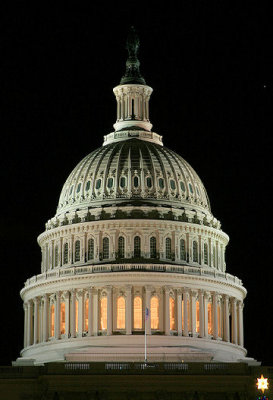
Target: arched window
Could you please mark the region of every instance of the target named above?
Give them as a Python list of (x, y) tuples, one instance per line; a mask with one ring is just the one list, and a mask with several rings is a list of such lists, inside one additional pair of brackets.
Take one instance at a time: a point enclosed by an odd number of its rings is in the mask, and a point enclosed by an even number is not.
[(88, 329), (88, 318), (89, 304), (89, 300), (87, 299), (85, 300), (84, 309), (84, 329), (87, 333)]
[(103, 259), (109, 259), (109, 238), (105, 237), (104, 239), (103, 237)]
[(125, 329), (125, 299), (123, 296), (119, 296), (117, 300), (117, 329)]
[(107, 328), (107, 299), (106, 297), (102, 297), (100, 301), (100, 330), (106, 330)]
[(134, 329), (142, 329), (142, 299), (140, 296), (136, 296), (134, 299)]
[(135, 236), (134, 241), (134, 256), (135, 258), (139, 258), (141, 255), (141, 240), (139, 236)]
[(159, 301), (157, 297), (155, 296), (154, 295), (151, 299), (151, 329), (159, 329)]
[(198, 262), (198, 255), (197, 242), (195, 241), (193, 241), (193, 262)]
[(118, 257), (120, 258), (124, 258), (125, 256), (125, 240), (123, 236), (120, 236), (118, 239)]
[(200, 312), (199, 301), (196, 301), (196, 332), (199, 333), (200, 331)]
[(208, 303), (207, 309), (208, 315), (208, 334), (212, 335), (213, 334), (212, 325), (212, 303)]
[(61, 334), (65, 334), (65, 303), (63, 302), (61, 302), (60, 307), (60, 332)]
[(94, 258), (94, 239), (89, 239), (88, 242), (88, 261), (91, 260), (95, 259)]
[(55, 331), (55, 307), (53, 303), (50, 308), (50, 337), (54, 337)]
[(207, 243), (204, 243), (204, 264), (208, 265), (208, 247)]
[(64, 264), (68, 264), (68, 243), (65, 243), (64, 246)]
[(171, 240), (170, 238), (166, 238), (165, 245), (165, 255), (166, 259), (171, 259)]
[(80, 241), (78, 240), (76, 240), (75, 245), (75, 262), (81, 261), (80, 260)]
[(170, 325), (170, 330), (175, 330), (175, 302), (173, 298), (171, 296), (169, 299), (169, 309)]
[(59, 266), (58, 265), (58, 246), (55, 246), (55, 267)]
[(156, 258), (156, 237), (151, 237), (150, 240), (150, 258)]
[(186, 261), (186, 252), (185, 241), (186, 240), (182, 239), (180, 241), (180, 259), (184, 261)]

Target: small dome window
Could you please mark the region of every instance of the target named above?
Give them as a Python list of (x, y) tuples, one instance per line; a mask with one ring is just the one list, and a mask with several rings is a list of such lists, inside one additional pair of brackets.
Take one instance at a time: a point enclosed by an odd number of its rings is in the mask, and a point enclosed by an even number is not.
[(196, 185), (196, 191), (198, 195), (199, 197), (200, 195), (200, 193), (198, 187)]
[(98, 179), (96, 182), (96, 189), (100, 189), (101, 187), (101, 179)]
[(183, 181), (180, 181), (180, 187), (183, 192), (185, 192), (185, 186)]
[(120, 180), (120, 186), (121, 188), (125, 188), (126, 184), (126, 178), (125, 177), (121, 177)]
[(172, 190), (175, 190), (176, 189), (176, 185), (174, 180), (172, 180), (174, 179), (170, 180), (170, 186)]
[(90, 188), (90, 180), (86, 183), (86, 187), (85, 189), (87, 192)]
[(81, 183), (79, 183), (77, 187), (77, 193), (79, 193), (81, 188)]
[(107, 186), (110, 190), (113, 186), (113, 178), (109, 178), (107, 184)]
[(192, 194), (193, 194), (193, 188), (190, 182), (189, 185), (189, 189)]
[(164, 180), (161, 178), (159, 178), (158, 183), (160, 188), (163, 189), (164, 187)]
[(74, 187), (74, 185), (72, 185), (70, 189), (70, 191), (69, 195), (71, 195)]
[(136, 189), (139, 185), (139, 179), (136, 175), (133, 180), (134, 186)]
[(152, 181), (151, 177), (147, 177), (146, 182), (147, 187), (150, 188), (152, 187)]

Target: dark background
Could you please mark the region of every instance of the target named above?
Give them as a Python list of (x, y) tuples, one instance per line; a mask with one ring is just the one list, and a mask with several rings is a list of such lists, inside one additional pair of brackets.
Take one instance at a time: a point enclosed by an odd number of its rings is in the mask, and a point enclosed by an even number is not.
[(184, 2), (179, 9), (170, 2), (154, 7), (136, 2), (101, 6), (95, 5), (85, 9), (74, 8), (37, 10), (17, 7), (1, 15), (0, 33), (1, 157), (1, 241), (1, 342), (0, 363), (7, 365), (18, 357), (23, 343), (23, 308), (19, 293), (26, 279), (40, 272), (40, 250), (35, 239), (44, 229), (44, 223), (55, 214), (60, 192), (69, 173), (84, 156), (102, 144), (103, 136), (113, 130), (112, 125), (115, 121), (116, 106), (112, 88), (117, 85), (125, 71), (126, 52), (125, 45), (128, 29), (133, 23), (137, 29), (141, 40), (139, 55), (142, 73), (147, 83), (154, 88), (150, 103), (150, 116), (154, 131), (162, 135), (165, 145), (181, 154), (195, 169), (205, 184), (211, 203), (213, 213), (222, 223), (222, 228), (231, 237), (227, 252), (227, 271), (241, 278), (248, 291), (244, 309), (245, 329), (245, 344), (250, 356), (273, 366), (272, 333), (272, 220), (272, 63), (272, 10), (262, 1), (231, 6), (230, 1)]

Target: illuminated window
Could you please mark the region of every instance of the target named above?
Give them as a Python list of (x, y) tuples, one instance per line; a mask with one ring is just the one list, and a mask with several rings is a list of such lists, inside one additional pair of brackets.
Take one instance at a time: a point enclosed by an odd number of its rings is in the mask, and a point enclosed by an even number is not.
[(117, 300), (117, 329), (125, 329), (125, 300), (123, 296), (120, 296)]
[(76, 262), (80, 261), (80, 242), (78, 239), (75, 243), (75, 262)]
[(58, 265), (58, 246), (55, 246), (55, 267), (59, 266)]
[(207, 243), (204, 243), (204, 264), (208, 265), (208, 247)]
[(166, 259), (171, 259), (171, 240), (170, 238), (166, 238), (165, 245), (165, 251)]
[(61, 302), (60, 307), (60, 328), (61, 334), (65, 334), (65, 303), (63, 302)]
[(126, 184), (126, 178), (125, 177), (121, 177), (120, 180), (120, 186), (121, 188), (125, 188)]
[(170, 330), (174, 330), (175, 328), (175, 302), (173, 298), (171, 296), (169, 299), (169, 308), (170, 324)]
[(198, 262), (198, 257), (197, 242), (195, 241), (193, 241), (193, 262)]
[(76, 334), (78, 331), (78, 324), (79, 320), (78, 315), (79, 308), (78, 306), (78, 302), (76, 299), (75, 306), (75, 324)]
[(157, 297), (155, 296), (154, 295), (151, 299), (151, 329), (159, 329), (159, 301)]
[(156, 239), (155, 237), (151, 237), (150, 240), (150, 258), (156, 258)]
[(221, 312), (220, 305), (218, 305), (217, 308), (218, 325), (218, 336), (220, 337), (222, 336), (221, 327)]
[(182, 239), (180, 241), (180, 259), (186, 261), (186, 254), (185, 241), (186, 240)]
[(100, 301), (100, 330), (106, 330), (107, 328), (107, 299), (106, 297), (102, 297)]
[(212, 335), (213, 334), (212, 325), (212, 304), (210, 303), (209, 302), (207, 308), (208, 308), (207, 312), (208, 310), (208, 334)]
[(146, 182), (147, 187), (150, 188), (152, 187), (152, 179), (149, 177), (147, 177)]
[(133, 180), (134, 187), (137, 188), (139, 185), (139, 179), (136, 175)]
[(118, 257), (120, 258), (124, 258), (125, 256), (125, 242), (124, 237), (120, 236), (118, 240)]
[(200, 314), (199, 301), (196, 301), (196, 332), (199, 333), (200, 331)]
[(134, 239), (134, 256), (135, 258), (139, 258), (141, 255), (141, 240), (139, 236), (136, 236)]
[(90, 187), (90, 182), (91, 184), (90, 179), (86, 184), (85, 190), (88, 191), (89, 191)]
[(109, 178), (107, 184), (108, 189), (111, 189), (113, 186), (113, 181), (114, 183), (113, 178)]
[(134, 298), (134, 329), (142, 329), (142, 301), (141, 297), (138, 296)]
[(65, 243), (64, 248), (64, 264), (67, 264), (68, 262), (68, 243)]
[(164, 180), (161, 178), (159, 178), (158, 182), (160, 190), (161, 189), (165, 188), (164, 187)]
[(88, 316), (89, 304), (89, 300), (87, 299), (85, 300), (84, 313), (84, 329), (87, 333), (88, 329)]
[(55, 308), (54, 303), (52, 306), (51, 304), (50, 313), (50, 336), (53, 337), (54, 337), (55, 331)]
[(175, 190), (176, 189), (176, 185), (174, 180), (170, 180), (170, 186), (172, 190)]
[(103, 259), (109, 259), (109, 238), (105, 237), (104, 239), (103, 237)]
[(88, 242), (88, 260), (90, 260), (94, 259), (94, 239), (89, 239)]

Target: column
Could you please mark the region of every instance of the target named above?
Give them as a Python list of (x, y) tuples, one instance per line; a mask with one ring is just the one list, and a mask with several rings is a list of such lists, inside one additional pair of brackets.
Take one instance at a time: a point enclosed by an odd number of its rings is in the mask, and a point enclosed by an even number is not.
[(90, 288), (88, 290), (88, 336), (91, 336), (93, 331), (92, 310), (93, 303), (92, 298), (93, 294), (93, 290), (94, 289)]
[(197, 292), (195, 291), (191, 291), (191, 319), (190, 317), (191, 323), (191, 328), (192, 336), (196, 336), (196, 302)]
[(238, 304), (238, 317), (239, 331), (238, 340), (239, 338), (239, 343), (237, 343), (241, 346), (244, 346), (244, 342), (243, 325), (243, 302), (240, 301)]
[(38, 325), (39, 321), (38, 316), (38, 312), (39, 300), (36, 296), (33, 301), (34, 305), (34, 335), (33, 344), (36, 344), (38, 341)]
[(187, 303), (188, 305), (189, 296), (188, 289), (184, 289), (183, 292), (183, 312), (184, 310), (183, 315), (184, 319), (183, 324), (184, 328), (183, 332), (183, 336), (189, 336), (188, 327), (188, 310)]
[(98, 309), (99, 305), (98, 302), (99, 302), (98, 295), (98, 290), (96, 289), (94, 289), (92, 290), (93, 294), (93, 335), (96, 336), (98, 335)]
[(109, 286), (107, 288), (107, 336), (112, 335), (112, 325), (113, 319), (112, 314), (113, 310), (112, 297), (112, 288), (113, 287)]
[[(146, 333), (147, 335), (151, 335), (151, 312), (150, 308), (151, 298), (151, 288), (150, 286), (146, 286), (145, 289), (145, 310), (144, 315), (146, 327)], [(146, 309), (148, 309), (148, 317), (146, 317)]]
[(199, 327), (200, 325), (199, 333), (199, 337), (202, 338), (204, 337), (204, 294), (202, 290), (199, 290)]
[(48, 296), (46, 293), (43, 297), (43, 340), (44, 342), (48, 341), (49, 328), (48, 325), (48, 303), (49, 301)]
[(237, 323), (237, 302), (236, 298), (232, 298), (232, 344), (233, 342), (236, 346), (238, 344), (238, 340)]
[(27, 304), (28, 306), (28, 314), (27, 331), (27, 346), (30, 346), (33, 342), (33, 334), (32, 336), (33, 330), (32, 318), (33, 308), (33, 304), (31, 300), (29, 300)]
[(74, 338), (76, 335), (76, 314), (76, 292), (74, 288), (71, 292), (71, 322), (70, 333), (72, 338)]
[(230, 340), (230, 334), (229, 317), (229, 297), (228, 295), (224, 295), (224, 335), (223, 340), (227, 342), (231, 341)]
[(82, 337), (83, 330), (84, 316), (84, 294), (83, 290), (79, 290), (81, 291), (77, 291), (78, 301), (78, 336), (81, 337)]
[(218, 302), (218, 295), (215, 291), (213, 294), (213, 339), (217, 340), (218, 338), (218, 314), (217, 310)]
[(26, 303), (23, 304), (24, 312), (24, 348), (27, 347), (27, 338), (28, 322), (28, 307)]
[(207, 339), (208, 335), (208, 298), (209, 294), (208, 292), (204, 292), (204, 335)]
[(177, 292), (177, 305), (176, 309), (177, 315), (177, 328), (178, 336), (182, 336), (182, 294), (180, 289), (178, 289)]
[(55, 339), (60, 339), (60, 292), (57, 292), (56, 294), (55, 311), (55, 319), (54, 323), (55, 327), (54, 331), (55, 335)]
[(68, 290), (64, 295), (65, 299), (65, 337), (66, 339), (70, 337), (69, 327), (70, 319), (70, 294)]
[(164, 319), (163, 317), (164, 323), (164, 327), (165, 335), (170, 335), (170, 312), (169, 301), (170, 289), (169, 287), (165, 287), (164, 294)]
[(125, 317), (126, 327), (126, 335), (131, 335), (132, 333), (132, 286), (126, 286), (126, 313)]

